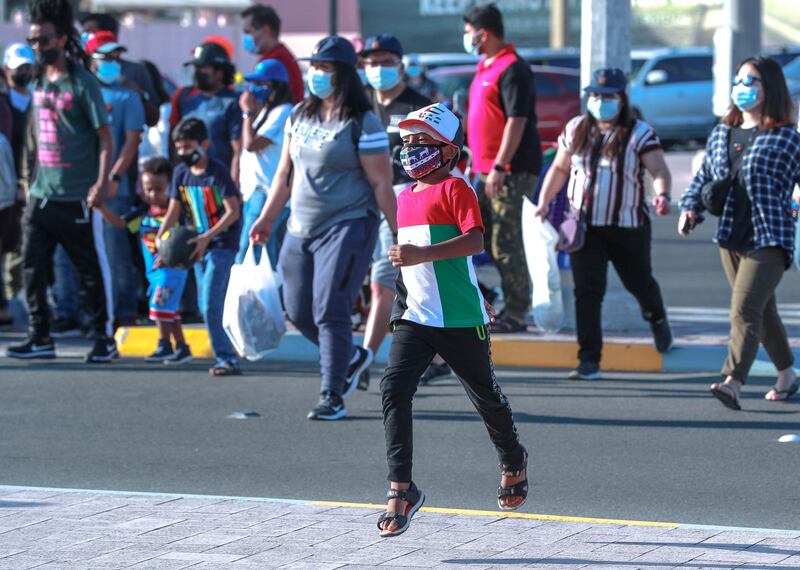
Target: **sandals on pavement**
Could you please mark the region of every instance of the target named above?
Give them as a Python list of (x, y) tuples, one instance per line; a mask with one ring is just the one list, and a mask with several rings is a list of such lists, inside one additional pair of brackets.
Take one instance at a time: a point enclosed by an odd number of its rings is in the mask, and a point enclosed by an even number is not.
[(216, 377), (225, 376), (237, 376), (242, 375), (242, 371), (238, 365), (228, 361), (218, 361), (213, 367), (209, 369), (209, 374)]
[(713, 396), (717, 398), (724, 406), (730, 409), (738, 411), (741, 410), (738, 396), (734, 390), (724, 383), (716, 383), (711, 385), (710, 390)]
[[(501, 476), (512, 477), (519, 477), (524, 470), (527, 473), (525, 479), (515, 484), (508, 487), (498, 486), (498, 507), (503, 511), (512, 511), (517, 509), (524, 505), (527, 499), (528, 489), (527, 469), (528, 457), (527, 451), (523, 449), (523, 463), (522, 467), (516, 470), (512, 470), (510, 466), (505, 464), (500, 463), (501, 471)], [(522, 501), (513, 507), (509, 506), (505, 506), (501, 500), (504, 497), (522, 497)]]
[[(423, 504), (425, 500), (425, 494), (412, 481), (408, 489), (390, 489), (387, 495), (387, 499), (399, 499), (405, 502), (406, 504), (403, 514), (391, 511), (384, 512), (377, 522), (381, 537), (390, 537), (397, 536), (405, 532), (410, 525), (411, 519)], [(382, 528), (382, 524), (386, 521), (395, 522), (400, 527), (391, 531)]]
[[(788, 389), (784, 390), (778, 390), (774, 387), (766, 394), (765, 394), (764, 398), (769, 401), (785, 401), (789, 400), (792, 396), (796, 394), (800, 388), (800, 380), (796, 380)], [(769, 398), (770, 393), (774, 393), (774, 398)]]

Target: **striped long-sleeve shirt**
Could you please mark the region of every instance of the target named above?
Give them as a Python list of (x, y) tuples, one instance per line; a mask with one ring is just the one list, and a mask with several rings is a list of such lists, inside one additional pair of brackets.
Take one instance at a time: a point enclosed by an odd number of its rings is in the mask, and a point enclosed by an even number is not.
[[(642, 121), (637, 120), (631, 130), (623, 161), (616, 160), (601, 156), (597, 165), (596, 181), (589, 199), (591, 217), (588, 222), (594, 226), (640, 227), (649, 219), (650, 211), (645, 194), (645, 185), (644, 181), (645, 169), (641, 159), (644, 154), (662, 148), (660, 141), (652, 127)], [(590, 151), (580, 154), (572, 154), (572, 148), (576, 129), (584, 117), (578, 116), (569, 121), (559, 139), (559, 148), (571, 154), (571, 173), (568, 185), (568, 198), (577, 209), (586, 203), (585, 196), (591, 180), (592, 156)]]

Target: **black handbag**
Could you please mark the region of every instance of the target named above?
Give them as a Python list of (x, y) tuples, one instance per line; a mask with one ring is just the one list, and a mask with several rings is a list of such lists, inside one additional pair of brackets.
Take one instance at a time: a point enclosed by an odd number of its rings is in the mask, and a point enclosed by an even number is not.
[(738, 174), (745, 154), (752, 141), (752, 138), (731, 164), (731, 169), (727, 176), (721, 179), (708, 182), (701, 187), (701, 200), (704, 207), (711, 215), (719, 217), (723, 214), (729, 193)]

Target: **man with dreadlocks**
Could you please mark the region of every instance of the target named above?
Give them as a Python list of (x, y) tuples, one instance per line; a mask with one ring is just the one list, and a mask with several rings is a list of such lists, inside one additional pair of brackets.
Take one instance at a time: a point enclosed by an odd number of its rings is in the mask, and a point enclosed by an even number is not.
[(85, 297), (95, 345), (86, 357), (86, 363), (108, 362), (118, 355), (112, 335), (112, 313), (108, 264), (105, 257), (101, 213), (95, 209), (103, 203), (109, 181), (113, 148), (109, 118), (98, 81), (88, 69), (89, 59), (83, 50), (79, 36), (73, 25), (73, 11), (69, 0), (33, 0), (30, 4), (30, 36), (27, 41), (35, 51), (36, 63), (32, 117), (35, 136), (37, 166), (23, 217), (23, 272), (26, 298), (30, 315), (29, 334), (26, 342), (8, 348), (7, 356), (17, 358), (55, 358), (55, 348), (50, 333), (50, 313), (47, 300), (48, 278), (55, 248), (59, 243), (64, 247), (79, 274)]

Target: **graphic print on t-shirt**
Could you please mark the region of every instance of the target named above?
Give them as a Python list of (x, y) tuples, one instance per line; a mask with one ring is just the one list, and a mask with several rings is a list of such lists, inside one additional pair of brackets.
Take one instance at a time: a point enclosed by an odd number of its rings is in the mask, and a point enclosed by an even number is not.
[(181, 185), (179, 189), (181, 201), (187, 206), (186, 210), (191, 224), (199, 234), (207, 231), (218, 223), (224, 213), (223, 199), (219, 188), (215, 185), (211, 186)]
[[(460, 328), (484, 325), (489, 323), (471, 257), (461, 257), (425, 263), (401, 268), (402, 287), (398, 287), (397, 303), (402, 311), (395, 310), (394, 315), (398, 318), (433, 327)], [(413, 185), (398, 195), (398, 243), (423, 247), (444, 242), (464, 234), (476, 228), (482, 232), (484, 228), (477, 199), (473, 190), (460, 178), (451, 177), (441, 183), (416, 193)]]

